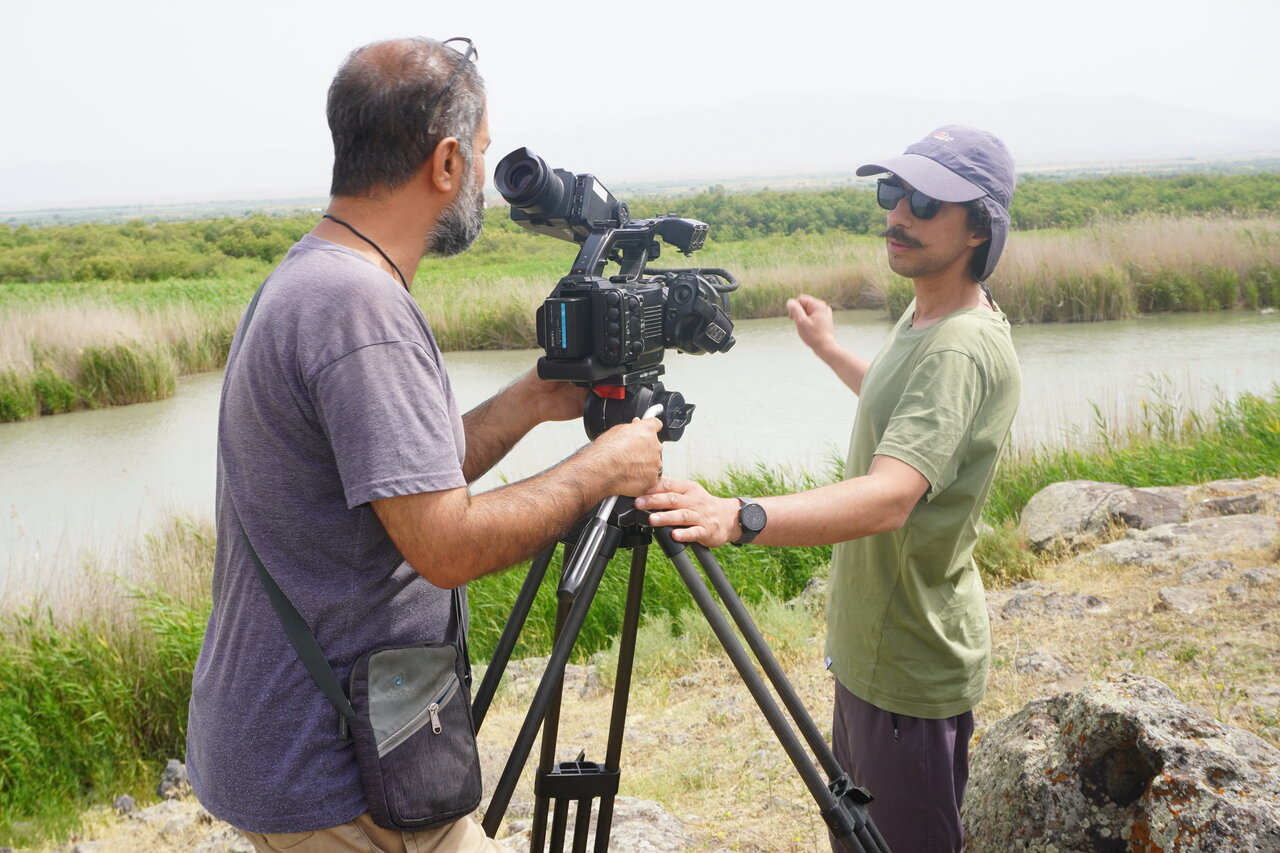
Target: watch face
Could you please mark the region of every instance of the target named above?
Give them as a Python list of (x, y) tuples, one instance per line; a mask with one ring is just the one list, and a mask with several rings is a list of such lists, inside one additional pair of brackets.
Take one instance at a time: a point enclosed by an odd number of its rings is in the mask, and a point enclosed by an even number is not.
[(766, 520), (766, 515), (764, 509), (758, 504), (750, 503), (741, 507), (739, 518), (740, 523), (744, 529), (755, 532), (759, 532), (764, 528)]

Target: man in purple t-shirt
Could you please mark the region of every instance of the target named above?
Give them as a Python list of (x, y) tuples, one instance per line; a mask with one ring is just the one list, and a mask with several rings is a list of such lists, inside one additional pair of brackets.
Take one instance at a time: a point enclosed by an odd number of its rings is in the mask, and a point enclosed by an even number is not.
[(331, 202), (324, 217), (289, 253), (264, 284), (254, 315), (235, 337), (221, 399), (218, 445), (217, 528), (213, 607), (193, 681), (188, 734), (188, 766), (194, 789), (209, 812), (239, 828), (259, 850), (422, 850), (497, 849), (470, 817), (437, 829), (403, 834), (375, 826), (369, 818), (352, 745), (339, 732), (338, 715), (300, 661), (266, 595), (240, 522), (262, 561), (311, 629), (340, 683), (346, 684), (355, 659), (373, 648), (455, 640), (457, 633), (449, 589), (519, 562), (554, 541), (606, 495), (642, 495), (657, 479), (662, 462), (656, 418), (617, 426), (559, 465), (535, 477), (475, 496), (466, 488), (538, 423), (580, 416), (584, 391), (564, 382), (543, 382), (531, 371), (467, 415), (459, 414), (433, 333), (407, 289), (423, 255), (451, 255), (466, 249), (481, 231), (485, 149), (489, 141), (483, 84), (470, 57), (427, 38), (376, 43), (352, 52), (330, 87), (328, 111), (335, 151)]

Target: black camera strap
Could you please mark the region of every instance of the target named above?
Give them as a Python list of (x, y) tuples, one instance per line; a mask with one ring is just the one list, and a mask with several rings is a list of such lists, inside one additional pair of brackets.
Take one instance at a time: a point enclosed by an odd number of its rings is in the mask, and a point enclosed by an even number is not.
[[(234, 491), (228, 486), (231, 510), (255, 564), (259, 578), (278, 617), (290, 641), (315, 682), (340, 715), (340, 734), (347, 737), (347, 721), (355, 716), (355, 711), (310, 628), (293, 603), (275, 581), (254, 546), (235, 504)], [(471, 684), (471, 670), (466, 638), (467, 628), (459, 587), (451, 590), (451, 600), (459, 652), (463, 659), (466, 683)], [(255, 294), (246, 310), (241, 331), (241, 346), (265, 285), (265, 280)]]

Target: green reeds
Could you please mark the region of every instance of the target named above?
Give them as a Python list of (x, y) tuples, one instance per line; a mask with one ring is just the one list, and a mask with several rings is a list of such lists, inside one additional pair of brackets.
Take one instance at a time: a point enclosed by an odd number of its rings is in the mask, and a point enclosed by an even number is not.
[(117, 306), (56, 300), (39, 306), (25, 304), (0, 310), (0, 422), (22, 420), (40, 415), (163, 399), (175, 393), (178, 376), (218, 369), (225, 363), (241, 308), (209, 307), (198, 309), (176, 305), (166, 309)]
[(1198, 414), (1166, 395), (1140, 404), (1127, 423), (1110, 423), (1095, 406), (1095, 434), (1088, 443), (1059, 447), (1048, 447), (1011, 453), (1001, 464), (986, 509), (986, 516), (996, 523), (1015, 522), (1026, 503), (1037, 491), (1054, 482), (1078, 479), (1114, 482), (1134, 487), (1184, 485), (1226, 478), (1280, 475), (1280, 384), (1267, 395), (1243, 394), (1232, 400), (1218, 400), (1207, 415)]
[(132, 581), (89, 572), (61, 600), (0, 615), (0, 843), (25, 845), (73, 830), (81, 807), (109, 802), (123, 792), (146, 797), (166, 759), (185, 755), (186, 708), (189, 701), (191, 674), (209, 612), (207, 580), (212, 564), (212, 536), (208, 530), (177, 521), (163, 535), (146, 541), (137, 556), (138, 579)]

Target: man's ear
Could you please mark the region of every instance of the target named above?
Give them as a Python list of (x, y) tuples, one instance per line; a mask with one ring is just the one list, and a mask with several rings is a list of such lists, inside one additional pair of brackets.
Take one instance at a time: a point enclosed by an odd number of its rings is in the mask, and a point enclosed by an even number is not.
[(427, 173), (426, 177), (430, 184), (430, 188), (441, 194), (451, 194), (460, 187), (465, 164), (457, 138), (447, 137), (438, 142), (427, 162)]
[(986, 243), (992, 238), (990, 232), (984, 233), (976, 231), (971, 234), (971, 236), (967, 242), (968, 246), (976, 248)]

